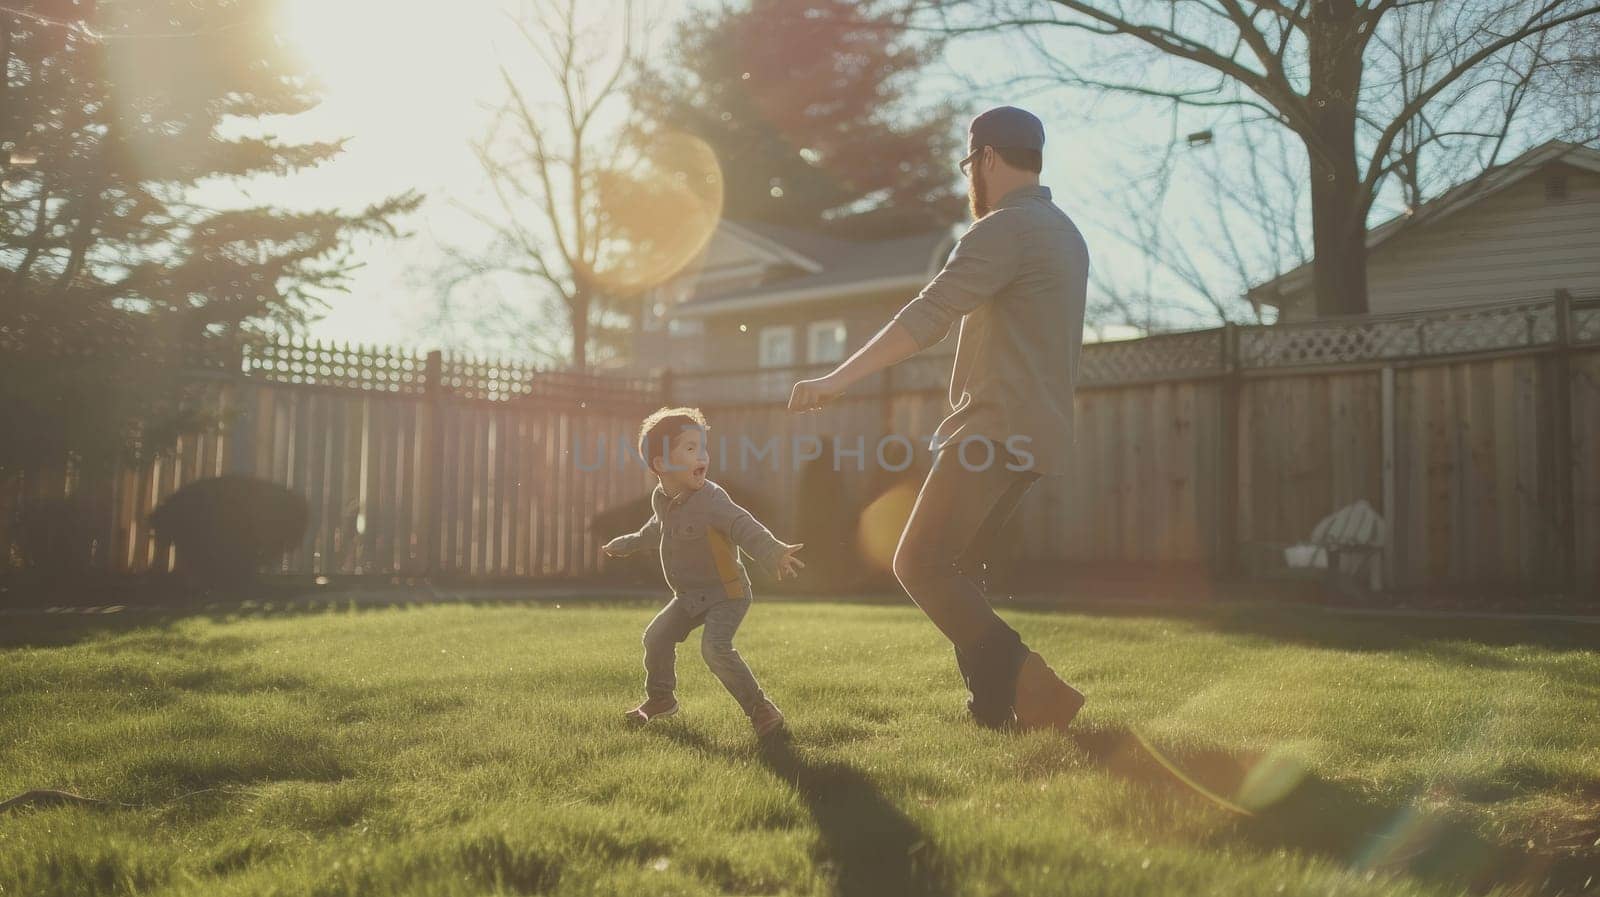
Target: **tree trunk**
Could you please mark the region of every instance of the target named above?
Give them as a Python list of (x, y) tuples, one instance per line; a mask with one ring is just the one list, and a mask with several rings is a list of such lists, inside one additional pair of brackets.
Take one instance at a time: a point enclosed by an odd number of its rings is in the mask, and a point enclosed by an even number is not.
[(31, 275), (31, 270), (42, 252), (49, 233), (49, 204), (52, 197), (48, 185), (41, 178), (33, 228), (29, 237), (24, 256), (17, 268), (11, 274), (11, 296), (14, 301), (20, 301), (29, 285), (28, 279)]
[[(1312, 177), (1320, 182), (1312, 192), (1313, 245), (1315, 256), (1313, 264), (1313, 284), (1316, 313), (1319, 317), (1346, 314), (1364, 314), (1369, 311), (1364, 216), (1367, 203), (1359, 191), (1335, 189), (1342, 176), (1333, 173), (1333, 182), (1329, 183), (1330, 166), (1320, 166), (1314, 161), (1311, 166)], [(1353, 166), (1348, 176), (1354, 177)]]
[(1356, 154), (1356, 108), (1361, 80), (1365, 37), (1361, 31), (1362, 13), (1351, 0), (1314, 0), (1310, 7), (1308, 34), (1311, 87), (1306, 101), (1313, 134), (1307, 142), (1310, 169), (1314, 258), (1313, 285), (1317, 316), (1367, 313), (1368, 309), (1365, 217), (1369, 202), (1361, 183)]
[(569, 307), (572, 336), (572, 370), (579, 372), (585, 372), (587, 368), (587, 351), (589, 339), (589, 316), (591, 301), (588, 295), (582, 292), (572, 297)]

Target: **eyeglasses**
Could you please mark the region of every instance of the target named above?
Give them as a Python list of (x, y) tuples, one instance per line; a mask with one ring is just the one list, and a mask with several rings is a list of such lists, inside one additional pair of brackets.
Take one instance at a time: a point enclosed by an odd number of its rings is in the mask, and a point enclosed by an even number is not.
[(963, 176), (970, 176), (970, 168), (981, 156), (984, 151), (988, 147), (979, 147), (957, 164)]

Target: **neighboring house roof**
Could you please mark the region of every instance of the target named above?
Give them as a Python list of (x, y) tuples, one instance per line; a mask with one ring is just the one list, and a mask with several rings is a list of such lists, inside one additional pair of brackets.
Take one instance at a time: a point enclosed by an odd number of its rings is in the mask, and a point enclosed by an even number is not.
[[(1401, 214), (1367, 231), (1366, 244), (1369, 253), (1399, 233), (1410, 228), (1433, 223), (1484, 200), (1530, 176), (1550, 164), (1558, 162), (1600, 174), (1600, 150), (1553, 139), (1527, 151), (1507, 163), (1487, 170), (1481, 175), (1454, 187), (1417, 208)], [(1287, 294), (1295, 293), (1308, 288), (1314, 263), (1308, 262), (1299, 267), (1250, 289), (1247, 295), (1254, 302), (1274, 306)]]
[(741, 240), (782, 248), (784, 257), (794, 263), (793, 268), (780, 268), (777, 276), (758, 285), (720, 288), (713, 283), (695, 290), (669, 314), (679, 317), (696, 317), (803, 302), (843, 298), (880, 290), (921, 288), (938, 270), (954, 243), (953, 231), (944, 230), (884, 240), (845, 240), (789, 227), (747, 222), (724, 222), (722, 227)]
[(826, 253), (828, 238), (789, 228), (772, 225), (762, 225), (754, 222), (744, 223), (725, 220), (718, 225), (718, 229), (732, 236), (738, 241), (761, 251), (766, 257), (786, 262), (809, 272), (816, 272), (822, 270), (819, 257)]

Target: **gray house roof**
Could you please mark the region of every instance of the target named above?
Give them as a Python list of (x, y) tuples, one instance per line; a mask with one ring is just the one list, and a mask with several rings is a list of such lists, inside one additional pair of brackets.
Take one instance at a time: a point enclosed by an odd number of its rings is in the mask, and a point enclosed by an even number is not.
[(698, 288), (671, 312), (678, 317), (700, 317), (748, 309), (841, 298), (880, 290), (918, 288), (936, 273), (953, 245), (954, 235), (949, 229), (884, 240), (863, 241), (845, 240), (785, 226), (744, 222), (727, 222), (728, 226), (780, 246), (812, 264), (777, 267), (761, 285), (703, 291)]

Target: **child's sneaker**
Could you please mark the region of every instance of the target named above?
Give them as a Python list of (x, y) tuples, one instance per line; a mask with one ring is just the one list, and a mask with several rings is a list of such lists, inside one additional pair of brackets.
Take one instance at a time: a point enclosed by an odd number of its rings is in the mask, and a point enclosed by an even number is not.
[(671, 716), (678, 712), (679, 706), (675, 696), (651, 697), (625, 714), (627, 721), (634, 725), (641, 725), (655, 718)]
[(1017, 676), (1015, 706), (1016, 721), (1023, 730), (1052, 728), (1064, 732), (1085, 702), (1084, 696), (1062, 680), (1036, 652), (1029, 652)]
[(751, 715), (751, 722), (757, 737), (765, 737), (783, 728), (785, 721), (783, 714), (771, 701), (764, 701)]

